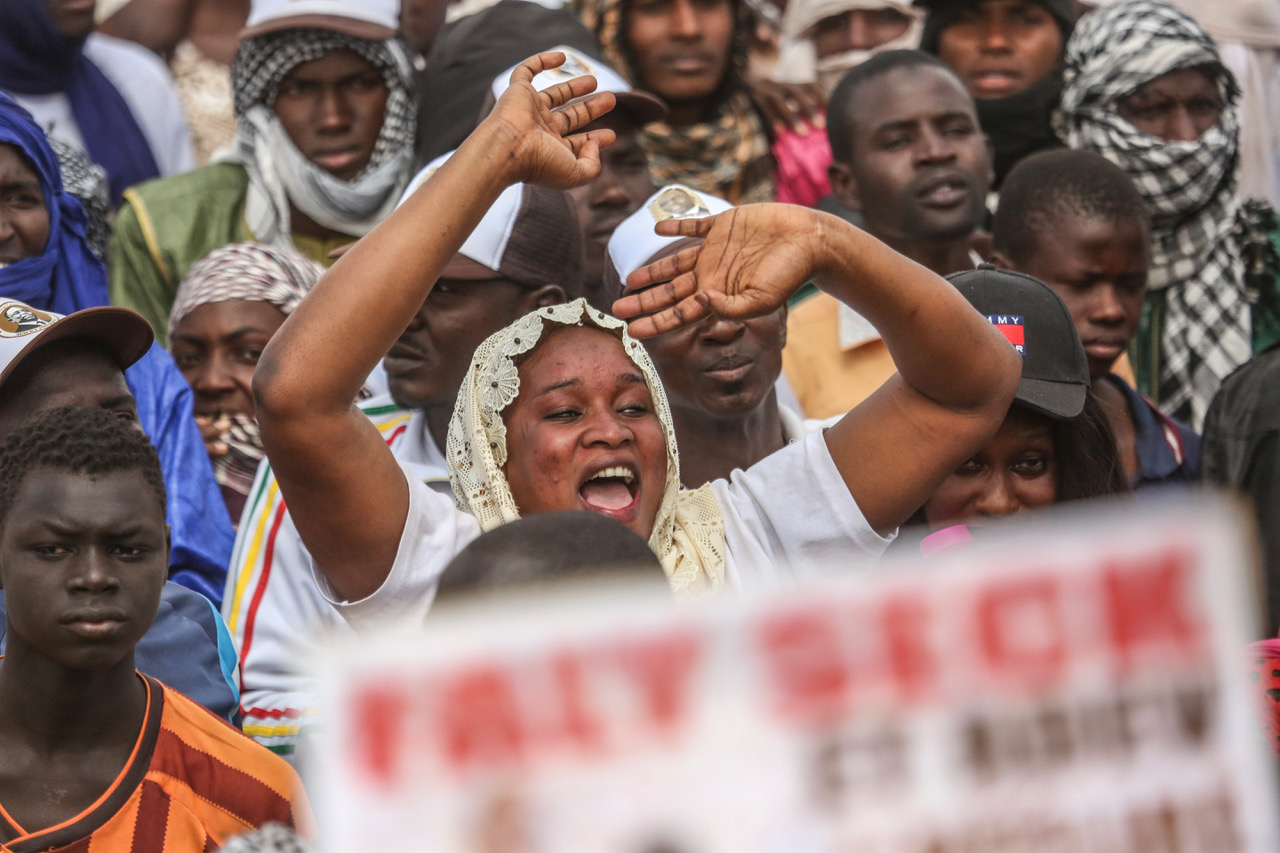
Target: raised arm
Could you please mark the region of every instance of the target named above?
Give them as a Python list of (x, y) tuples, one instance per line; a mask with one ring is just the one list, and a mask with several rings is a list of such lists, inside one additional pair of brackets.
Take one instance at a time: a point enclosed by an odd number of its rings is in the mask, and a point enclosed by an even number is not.
[(875, 324), (900, 372), (824, 434), (834, 462), (868, 522), (882, 533), (897, 527), (919, 508), (948, 474), (989, 440), (999, 427), (1014, 396), (1021, 373), (1019, 356), (1002, 335), (942, 278), (832, 215), (785, 205), (744, 206), (707, 219), (666, 221), (657, 225), (659, 234), (706, 238), (703, 243), (632, 274), (627, 289), (640, 291), (615, 303), (616, 315), (632, 319), (631, 332), (642, 338), (702, 319), (709, 313), (738, 318), (758, 316), (777, 309), (801, 284), (810, 279)]
[(594, 77), (580, 77), (538, 93), (530, 83), (537, 72), (562, 64), (564, 54), (550, 53), (531, 58), (514, 71), (511, 85), (488, 118), (416, 193), (355, 245), (326, 274), (268, 344), (254, 375), (254, 391), (263, 444), (300, 536), (337, 593), (350, 601), (377, 590), (392, 566), (408, 510), (408, 490), (397, 463), (374, 427), (353, 404), (361, 384), (419, 310), (441, 272), (504, 188), (519, 181), (566, 188), (590, 181), (599, 171), (599, 147), (612, 141), (611, 130), (568, 136), (613, 107), (613, 95), (603, 93), (565, 107), (561, 106), (594, 90)]

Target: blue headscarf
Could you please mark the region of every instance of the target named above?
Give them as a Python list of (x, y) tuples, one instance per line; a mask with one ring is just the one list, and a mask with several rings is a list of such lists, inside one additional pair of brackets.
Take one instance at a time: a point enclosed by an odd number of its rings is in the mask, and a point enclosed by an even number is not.
[(4, 10), (0, 14), (0, 90), (21, 95), (65, 94), (89, 157), (108, 173), (112, 208), (118, 206), (125, 188), (159, 176), (159, 169), (149, 144), (125, 99), (100, 69), (83, 54), (85, 38), (67, 39), (59, 33), (46, 0), (3, 0)]
[(36, 308), (67, 314), (86, 308), (109, 304), (104, 264), (91, 251), (86, 236), (87, 218), (80, 202), (65, 191), (58, 162), (43, 133), (29, 113), (8, 96), (0, 92), (0, 142), (17, 148), (38, 177), (49, 218), (49, 237), (42, 255), (24, 259), (0, 270), (0, 296), (20, 300)]

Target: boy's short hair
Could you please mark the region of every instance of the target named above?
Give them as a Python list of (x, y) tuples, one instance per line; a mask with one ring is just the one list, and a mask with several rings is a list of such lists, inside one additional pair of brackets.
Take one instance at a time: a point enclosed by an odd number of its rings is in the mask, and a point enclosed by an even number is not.
[(839, 82), (828, 101), (827, 114), (827, 134), (835, 161), (848, 164), (853, 158), (851, 127), (856, 119), (852, 104), (855, 94), (866, 84), (892, 71), (902, 68), (915, 68), (923, 66), (937, 67), (954, 76), (954, 72), (936, 56), (917, 50), (900, 49), (881, 52), (846, 72)]
[(438, 594), (444, 595), (550, 582), (624, 575), (652, 577), (665, 583), (665, 575), (659, 560), (644, 540), (618, 522), (595, 513), (564, 511), (527, 516), (484, 533), (456, 555), (442, 573)]
[(166, 509), (166, 493), (159, 457), (147, 438), (134, 421), (122, 418), (119, 414), (82, 406), (67, 406), (40, 412), (24, 422), (0, 444), (0, 529), (4, 525), (16, 494), (23, 480), (32, 470), (43, 467), (89, 475), (95, 475), (136, 470), (141, 472), (156, 498), (162, 514)]
[(1015, 263), (1026, 262), (1036, 248), (1038, 236), (1056, 225), (1066, 216), (1102, 219), (1108, 222), (1136, 221), (1149, 231), (1150, 214), (1141, 194), (1123, 170), (1096, 152), (1064, 149), (1042, 152), (1025, 158), (1010, 171), (1002, 186), (999, 205), (992, 224), (993, 248)]

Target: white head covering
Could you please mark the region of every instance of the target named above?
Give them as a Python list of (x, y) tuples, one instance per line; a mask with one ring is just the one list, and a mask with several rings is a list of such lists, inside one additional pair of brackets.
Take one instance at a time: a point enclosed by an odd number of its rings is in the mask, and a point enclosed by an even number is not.
[(458, 506), (474, 515), (485, 532), (521, 517), (503, 470), (507, 457), (506, 427), (501, 414), (520, 393), (520, 381), (516, 360), (534, 349), (547, 325), (594, 326), (618, 338), (627, 357), (641, 370), (666, 437), (667, 467), (664, 491), (649, 544), (662, 563), (674, 591), (682, 597), (698, 597), (716, 590), (724, 581), (726, 555), (724, 525), (718, 500), (708, 484), (694, 490), (680, 489), (679, 458), (671, 412), (660, 379), (644, 347), (628, 335), (625, 322), (590, 307), (583, 298), (570, 303), (538, 309), (489, 337), (477, 348), (459, 393), (448, 431), (447, 454), (451, 483)]
[[(896, 49), (916, 49), (919, 44), (925, 18), (924, 11), (913, 6), (909, 0), (791, 0), (784, 13), (782, 36), (777, 64), (773, 76), (779, 83), (819, 83), (829, 95), (846, 71), (864, 62), (876, 53)], [(909, 26), (902, 36), (874, 48), (846, 51), (818, 60), (814, 44), (814, 27), (823, 19), (852, 11), (891, 9), (900, 13), (910, 21)]]

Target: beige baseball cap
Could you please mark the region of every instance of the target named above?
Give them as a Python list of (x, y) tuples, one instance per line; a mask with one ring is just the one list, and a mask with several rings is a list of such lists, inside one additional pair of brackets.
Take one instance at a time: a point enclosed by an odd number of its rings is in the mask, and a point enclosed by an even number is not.
[(117, 360), (122, 370), (137, 362), (148, 350), (154, 340), (154, 334), (148, 322), (140, 315), (128, 309), (113, 307), (102, 307), (86, 309), (67, 315), (39, 310), (17, 300), (0, 300), (0, 385), (7, 381), (22, 361), (41, 348), (57, 341), (75, 338), (91, 341), (103, 347)]

